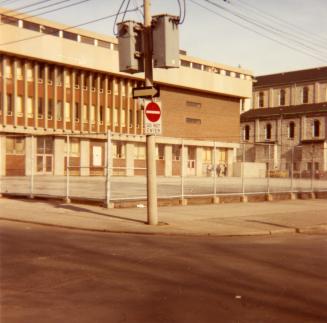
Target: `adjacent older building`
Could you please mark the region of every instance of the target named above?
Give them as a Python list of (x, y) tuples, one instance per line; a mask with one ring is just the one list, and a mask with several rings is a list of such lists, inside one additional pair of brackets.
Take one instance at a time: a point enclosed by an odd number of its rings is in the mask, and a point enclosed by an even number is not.
[(248, 161), (265, 162), (270, 159), (270, 168), (305, 177), (314, 174), (318, 177), (325, 176), (327, 171), (327, 67), (321, 67), (306, 70), (296, 71), (257, 77), (254, 84), (253, 99), (253, 109), (241, 114), (241, 134), (242, 142), (246, 144), (246, 157)]
[[(69, 165), (76, 168), (70, 171), (77, 175), (103, 174), (107, 147), (107, 131), (111, 133), (112, 148), (111, 153), (112, 163), (118, 173), (130, 176), (145, 172), (136, 170), (145, 167), (145, 138), (143, 134), (143, 117), (142, 104), (132, 98), (132, 88), (143, 86), (143, 74), (130, 75), (119, 72), (117, 39), (37, 18), (28, 18), (13, 12), (9, 15), (1, 9), (0, 54), (0, 152), (1, 156), (0, 175), (15, 175), (44, 174), (64, 175), (69, 151)], [(197, 59), (182, 53), (180, 57), (180, 68), (168, 70), (156, 69), (154, 73), (155, 83), (160, 86), (163, 115), (163, 135), (157, 138), (157, 165), (159, 175), (178, 175), (182, 172), (179, 159), (183, 156), (184, 174), (199, 175), (205, 174), (206, 166), (214, 161), (231, 165), (235, 161), (237, 148), (239, 144), (239, 112), (248, 104), (252, 91), (252, 77), (249, 71)], [(217, 154), (213, 156), (214, 146)], [(233, 167), (229, 167), (229, 175)]]

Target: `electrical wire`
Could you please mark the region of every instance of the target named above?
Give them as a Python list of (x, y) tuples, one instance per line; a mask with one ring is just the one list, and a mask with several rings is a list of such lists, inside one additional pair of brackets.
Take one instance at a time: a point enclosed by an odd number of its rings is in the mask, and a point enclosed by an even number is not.
[(2, 13), (2, 14), (6, 14), (14, 11), (20, 11), (24, 9), (28, 8), (44, 3), (51, 1), (52, 0), (40, 0), (42, 1), (38, 1), (28, 5), (26, 5), (12, 9), (9, 10)]
[(319, 41), (323, 40), (326, 41), (327, 39), (326, 37), (316, 35), (316, 34), (309, 32), (301, 27), (283, 19), (275, 16), (270, 13), (269, 13), (251, 5), (247, 3), (243, 0), (238, 0), (236, 1), (240, 2), (241, 6), (248, 8), (253, 11), (261, 13), (262, 15), (287, 26), (299, 33), (299, 32), (307, 36), (305, 37), (315, 38)]
[(278, 37), (285, 38), (290, 41), (310, 50), (314, 52), (319, 52), (318, 55), (326, 55), (327, 52), (324, 50), (318, 50), (306, 44), (301, 41), (297, 40), (298, 37), (291, 35), (291, 37), (287, 36), (285, 30), (281, 30), (277, 28), (258, 21), (233, 11), (210, 0), (205, 0), (205, 1), (218, 8), (225, 11), (242, 20), (246, 22), (262, 29), (266, 31), (275, 35), (277, 34)]
[[(180, 21), (179, 19), (179, 24), (183, 24), (185, 20), (186, 14), (186, 0), (183, 0), (183, 11), (182, 8), (181, 1), (179, 0), (177, 0), (179, 8), (179, 15)], [(182, 15), (182, 10), (183, 12), (183, 18)]]
[[(38, 17), (39, 15), (51, 13), (64, 9), (78, 5), (92, 0), (81, 0), (81, 1), (60, 7), (59, 8), (53, 9), (46, 11), (40, 13), (36, 15), (24, 16), (24, 19), (30, 19), (28, 18)], [(0, 26), (3, 25), (5, 25), (5, 23), (1, 23)], [(67, 0), (65, 1), (60, 1), (63, 2), (67, 2)], [(12, 17), (16, 17), (17, 15), (16, 16), (12, 16)], [(33, 9), (32, 11), (34, 11)], [(21, 15), (20, 13), (19, 15)]]
[(121, 4), (116, 14), (116, 15), (113, 26), (113, 33), (116, 37), (118, 35), (116, 31), (116, 25), (119, 14), (120, 16), (121, 10), (126, 0), (122, 0)]
[[(62, 29), (64, 31), (66, 31), (72, 29), (81, 27), (87, 25), (91, 24), (108, 19), (112, 18), (118, 15), (117, 14), (117, 13), (109, 15), (103, 17), (87, 21), (83, 23), (82, 23)], [(38, 38), (48, 35), (51, 35), (51, 33), (47, 33), (49, 34), (41, 34), (17, 40), (11, 41), (5, 43), (1, 43), (0, 46), (4, 46), (11, 45), (13, 44)], [(138, 7), (136, 8), (135, 8), (127, 10), (127, 12), (135, 12), (140, 8)], [(81, 2), (90, 1), (88, 0), (84, 0)]]
[(300, 52), (305, 55), (312, 57), (321, 62), (325, 63), (327, 62), (327, 58), (324, 58), (317, 56), (302, 49), (297, 48), (287, 43), (281, 41), (252, 28), (239, 22), (225, 16), (201, 4), (194, 0), (188, 0), (192, 3), (222, 18), (254, 33), (272, 41), (277, 43), (282, 46), (293, 50), (297, 52)]
[(125, 10), (123, 14), (122, 21), (124, 21), (126, 14), (127, 11), (130, 3), (130, 0), (128, 0), (127, 4), (126, 5)]

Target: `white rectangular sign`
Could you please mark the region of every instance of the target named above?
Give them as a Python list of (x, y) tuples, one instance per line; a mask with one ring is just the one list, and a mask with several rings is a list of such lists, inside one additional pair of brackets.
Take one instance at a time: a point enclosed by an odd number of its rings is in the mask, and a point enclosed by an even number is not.
[(98, 166), (102, 166), (102, 147), (100, 146), (93, 146), (93, 166), (98, 167)]
[(147, 100), (144, 100), (144, 134), (149, 135), (161, 135), (162, 133), (162, 113), (161, 102), (156, 101), (156, 102), (151, 101)]

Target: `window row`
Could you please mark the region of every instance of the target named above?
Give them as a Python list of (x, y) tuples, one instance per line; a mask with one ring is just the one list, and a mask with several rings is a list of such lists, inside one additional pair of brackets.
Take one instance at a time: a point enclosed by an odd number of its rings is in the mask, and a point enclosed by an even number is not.
[[(321, 125), (319, 120), (314, 120), (312, 124), (312, 136), (316, 138), (320, 137), (321, 129)], [(295, 131), (296, 127), (295, 123), (292, 121), (288, 123), (287, 130), (287, 135), (288, 139), (294, 139), (295, 137)], [(272, 138), (272, 126), (269, 122), (265, 127), (264, 130), (264, 139), (267, 140), (271, 140)], [(243, 129), (243, 140), (245, 141), (249, 141), (251, 137), (251, 128), (249, 125), (245, 125)]]

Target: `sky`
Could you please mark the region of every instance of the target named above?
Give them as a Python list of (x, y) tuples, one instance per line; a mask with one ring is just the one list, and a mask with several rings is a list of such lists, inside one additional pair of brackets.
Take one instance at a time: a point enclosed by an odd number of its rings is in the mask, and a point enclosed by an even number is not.
[[(180, 48), (187, 51), (188, 55), (223, 64), (242, 67), (250, 70), (256, 75), (270, 74), (322, 66), (327, 66), (327, 0), (209, 0), (185, 0), (186, 7), (184, 23), (180, 25)], [(31, 12), (31, 15), (39, 14), (45, 18), (70, 25), (75, 25), (105, 16), (117, 13), (122, 0), (89, 0), (72, 7), (45, 14), (41, 14), (50, 9), (77, 2), (82, 0), (68, 0), (54, 7)], [(151, 11), (152, 15), (163, 13), (179, 15), (178, 0), (151, 0)], [(1, 0), (0, 5), (13, 9), (36, 3), (35, 6), (23, 9), (22, 12), (58, 2), (61, 0), (50, 0), (41, 2), (40, 0)], [(86, 25), (82, 28), (113, 36), (114, 18), (95, 23)], [(126, 13), (125, 20), (131, 19), (142, 22), (142, 8), (143, 0), (129, 0), (129, 9), (140, 7), (138, 11)], [(123, 16), (119, 16), (117, 21), (121, 21)], [(239, 16), (232, 15), (230, 11), (234, 12)], [(180, 0), (183, 9), (183, 0)]]

